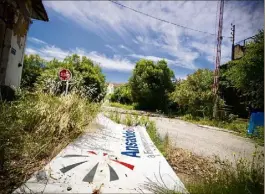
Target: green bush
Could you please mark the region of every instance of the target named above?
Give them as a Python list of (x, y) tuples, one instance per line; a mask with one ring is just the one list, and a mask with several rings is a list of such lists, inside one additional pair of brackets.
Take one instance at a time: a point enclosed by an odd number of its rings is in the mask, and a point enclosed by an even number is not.
[(194, 116), (191, 115), (191, 114), (187, 114), (183, 116), (182, 119), (187, 121), (194, 120)]
[(43, 59), (41, 59), (39, 55), (25, 55), (24, 58), (22, 74), (21, 85), (22, 88), (26, 88), (30, 90), (33, 89), (35, 82), (36, 84), (37, 79), (41, 74), (41, 72), (45, 69), (45, 65), (43, 65), (47, 62)]
[[(181, 111), (187, 114), (192, 114), (193, 116), (208, 117), (212, 117), (213, 113), (214, 101), (214, 95), (212, 91), (213, 77), (213, 72), (207, 69), (200, 69), (188, 76), (186, 80), (182, 80), (176, 83), (175, 91), (171, 93), (170, 97), (172, 101), (176, 103)], [(219, 100), (219, 107), (222, 107), (225, 103), (221, 100)]]
[(244, 55), (241, 59), (231, 61), (226, 64), (226, 70), (223, 75), (226, 79), (229, 86), (236, 89), (238, 97), (234, 99), (241, 102), (241, 103), (256, 109), (264, 110), (264, 30), (260, 30), (253, 38), (253, 41), (249, 42), (246, 46)]
[(165, 60), (161, 60), (156, 63), (150, 60), (141, 59), (141, 60), (137, 62), (134, 71), (133, 69), (133, 74), (129, 81), (129, 83), (132, 92), (133, 102), (137, 103), (139, 109), (143, 109), (155, 111), (156, 109), (166, 112), (168, 111), (169, 101), (169, 93), (173, 91), (174, 87), (173, 84), (174, 74), (172, 70), (168, 68), (167, 64)]
[(74, 93), (60, 97), (49, 94), (41, 93), (26, 93), (21, 95), (20, 99), (9, 104), (2, 102), (0, 106), (0, 152), (1, 164), (0, 169), (1, 173), (0, 182), (0, 193), (10, 193), (13, 188), (19, 185), (28, 178), (34, 171), (43, 166), (43, 162), (46, 161), (79, 135), (82, 133), (95, 117), (99, 108), (97, 104), (91, 103), (85, 99)]
[(132, 97), (131, 90), (129, 86), (130, 85), (125, 84), (116, 88), (115, 89), (113, 94), (111, 95), (110, 100), (112, 102), (117, 102), (123, 104), (132, 104)]

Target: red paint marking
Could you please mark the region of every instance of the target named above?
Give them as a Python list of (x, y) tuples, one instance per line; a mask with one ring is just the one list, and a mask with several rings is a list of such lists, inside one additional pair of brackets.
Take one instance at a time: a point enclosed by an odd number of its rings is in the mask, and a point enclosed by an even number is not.
[(89, 151), (87, 152), (95, 155), (98, 155), (93, 151)]
[(134, 169), (134, 165), (132, 165), (127, 163), (116, 160), (111, 159), (111, 160), (120, 164), (132, 170)]
[(109, 155), (107, 153), (103, 153), (103, 156)]

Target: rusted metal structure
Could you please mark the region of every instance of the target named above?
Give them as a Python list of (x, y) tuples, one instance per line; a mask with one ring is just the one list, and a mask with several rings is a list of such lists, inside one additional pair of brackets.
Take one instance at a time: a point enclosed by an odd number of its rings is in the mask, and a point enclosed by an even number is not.
[(219, 96), (218, 92), (219, 86), (219, 75), (220, 71), (219, 71), (221, 59), (221, 52), (222, 36), (223, 22), (224, 4), (224, 0), (221, 0), (219, 6), (219, 20), (218, 25), (217, 42), (216, 58), (215, 65), (214, 78), (213, 91), (215, 95), (214, 103), (215, 103), (214, 109), (213, 112), (213, 117), (216, 118), (218, 117), (218, 102)]

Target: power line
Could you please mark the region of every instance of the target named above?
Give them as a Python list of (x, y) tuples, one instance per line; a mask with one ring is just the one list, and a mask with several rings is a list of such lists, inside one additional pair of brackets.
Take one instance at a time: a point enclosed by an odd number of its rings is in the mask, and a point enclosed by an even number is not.
[(171, 22), (163, 19), (159, 18), (156, 17), (143, 12), (139, 11), (135, 9), (124, 5), (115, 1), (111, 0), (108, 0), (111, 2), (120, 6), (131, 10), (135, 12), (146, 16), (169, 24), (183, 28), (194, 31), (207, 34), (215, 36), (217, 35), (214, 33), (207, 32), (191, 28), (186, 26), (182, 26), (182, 25)]

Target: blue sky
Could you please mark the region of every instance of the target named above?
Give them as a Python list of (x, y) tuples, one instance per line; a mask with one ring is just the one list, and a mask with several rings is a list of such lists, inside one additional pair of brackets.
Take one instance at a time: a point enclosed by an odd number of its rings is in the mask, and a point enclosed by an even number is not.
[[(76, 53), (81, 56), (85, 55), (100, 65), (108, 82), (126, 82), (130, 76), (135, 64), (139, 59), (144, 58), (156, 61), (164, 58), (168, 63), (169, 67), (174, 71), (176, 77), (185, 79), (187, 75), (199, 68), (214, 68), (214, 64), (216, 37), (208, 34), (193, 31), (171, 25), (145, 16), (127, 9), (121, 7), (108, 1), (44, 1), (44, 5), (47, 11), (50, 22), (34, 21), (29, 30), (26, 52), (28, 54), (38, 54), (46, 60), (50, 60), (54, 58), (61, 60), (71, 54)], [(154, 16), (185, 26), (207, 32), (215, 33), (216, 29), (216, 21), (217, 1), (153, 1), (149, 2), (145, 1), (120, 1), (120, 3)], [(225, 4), (223, 35), (229, 37), (231, 30), (231, 23), (236, 24), (236, 42), (254, 35), (260, 29), (264, 28), (264, 1), (227, 1)], [(224, 37), (222, 47), (222, 63), (229, 61), (231, 54), (231, 42), (229, 38)]]

